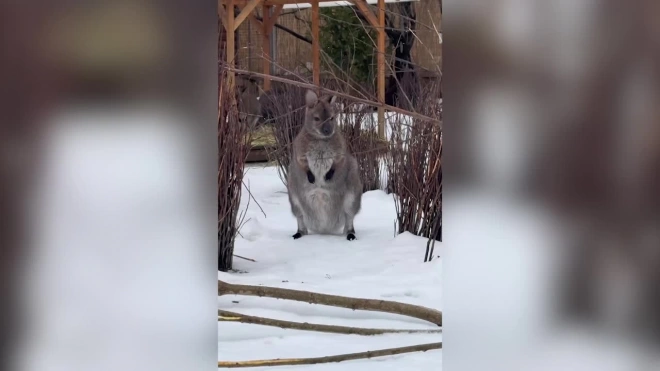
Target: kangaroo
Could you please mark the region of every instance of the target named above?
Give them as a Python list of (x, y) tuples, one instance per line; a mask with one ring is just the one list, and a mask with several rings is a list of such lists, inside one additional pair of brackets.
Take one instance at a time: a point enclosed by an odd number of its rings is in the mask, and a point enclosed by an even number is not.
[(303, 126), (293, 143), (291, 162), (289, 166), (287, 186), (292, 212), (297, 220), (298, 228), (293, 238), (298, 239), (312, 231), (321, 234), (336, 234), (342, 227), (348, 241), (356, 240), (354, 226), (354, 217), (361, 209), (362, 184), (359, 175), (357, 161), (349, 152), (344, 138), (337, 128), (336, 119), (335, 96), (319, 98), (311, 89), (305, 95), (305, 117)]

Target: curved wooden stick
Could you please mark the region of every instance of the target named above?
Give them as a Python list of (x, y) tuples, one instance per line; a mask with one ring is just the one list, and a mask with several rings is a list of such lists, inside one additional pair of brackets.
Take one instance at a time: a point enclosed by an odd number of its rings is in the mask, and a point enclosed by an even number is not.
[(262, 286), (256, 286), (233, 284), (218, 280), (218, 295), (236, 295), (266, 297), (304, 302), (344, 308), (355, 310), (361, 310), (391, 313), (425, 320), (440, 326), (442, 325), (442, 312), (437, 310), (415, 305), (383, 300), (367, 299), (355, 298), (333, 295), (322, 294), (299, 290), (295, 290)]
[(232, 362), (222, 361), (218, 362), (218, 368), (241, 368), (265, 366), (296, 365), (304, 365), (326, 363), (377, 357), (429, 350), (442, 348), (442, 342), (437, 343), (431, 343), (404, 347), (384, 349), (380, 350), (346, 354), (332, 356), (308, 358), (278, 359), (246, 361), (236, 361)]
[(365, 328), (343, 326), (296, 322), (260, 317), (245, 315), (229, 311), (219, 310), (218, 313), (219, 317), (219, 321), (248, 323), (253, 324), (307, 331), (325, 332), (332, 333), (362, 335), (367, 336), (391, 333), (441, 333), (443, 329), (387, 329)]

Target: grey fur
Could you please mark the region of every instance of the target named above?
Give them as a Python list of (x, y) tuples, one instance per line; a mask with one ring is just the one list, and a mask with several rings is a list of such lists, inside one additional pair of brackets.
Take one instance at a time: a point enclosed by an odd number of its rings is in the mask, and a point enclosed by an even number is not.
[(240, 105), (239, 110), (239, 121), (247, 125), (251, 129), (255, 129), (258, 125), (259, 121), (262, 121), (262, 108), (258, 96), (244, 89), (240, 91), (240, 97), (239, 101)]
[[(322, 234), (337, 234), (341, 228), (349, 240), (355, 239), (354, 218), (361, 208), (362, 184), (360, 178), (356, 159), (349, 153), (344, 139), (336, 124), (336, 110), (334, 106), (334, 97), (318, 98), (314, 92), (308, 91), (306, 97), (306, 109), (304, 126), (293, 142), (293, 154), (288, 173), (288, 193), (293, 214), (297, 217), (298, 229), (293, 238), (298, 238), (313, 231)], [(325, 178), (330, 174), (330, 180)], [(312, 174), (310, 178), (308, 171)]]

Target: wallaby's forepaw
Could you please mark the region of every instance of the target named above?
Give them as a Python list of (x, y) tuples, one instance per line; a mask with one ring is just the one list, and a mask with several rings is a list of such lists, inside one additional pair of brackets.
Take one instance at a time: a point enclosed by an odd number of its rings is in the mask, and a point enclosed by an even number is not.
[(333, 177), (335, 171), (334, 168), (331, 168), (326, 174), (324, 178), (327, 182), (328, 181)]
[(313, 184), (315, 182), (315, 178), (313, 174), (309, 169), (307, 172), (307, 178), (309, 182)]
[(347, 239), (348, 241), (352, 241), (356, 239), (356, 235), (355, 237), (354, 233), (348, 233), (347, 235)]
[(299, 232), (295, 233), (292, 237), (294, 238), (292, 239), (298, 239), (302, 237), (302, 234)]

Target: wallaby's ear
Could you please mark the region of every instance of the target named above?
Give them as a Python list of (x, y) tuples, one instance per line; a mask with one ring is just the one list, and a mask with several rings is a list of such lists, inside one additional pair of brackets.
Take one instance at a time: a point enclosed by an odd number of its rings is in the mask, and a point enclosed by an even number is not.
[(336, 102), (337, 98), (337, 97), (338, 96), (334, 95), (330, 97), (329, 102), (330, 104), (334, 104)]
[(305, 98), (306, 105), (309, 109), (310, 108), (314, 107), (318, 102), (318, 98), (317, 94), (313, 91), (309, 89), (306, 93)]

